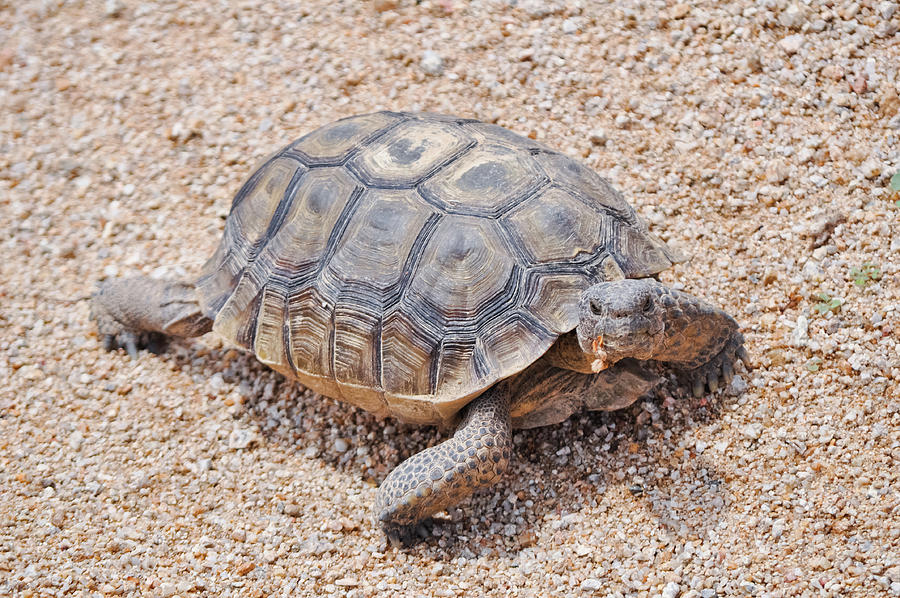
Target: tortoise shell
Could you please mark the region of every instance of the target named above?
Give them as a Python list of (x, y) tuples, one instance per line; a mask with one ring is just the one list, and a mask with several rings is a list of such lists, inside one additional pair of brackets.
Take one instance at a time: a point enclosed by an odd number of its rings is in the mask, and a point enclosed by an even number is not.
[(606, 280), (651, 276), (672, 265), (674, 256), (608, 182), (580, 163), (501, 127), (472, 120), (427, 114), (380, 112), (342, 119), (310, 133), (274, 154), (253, 174), (234, 198), (220, 246), (205, 266), (197, 285), (204, 315), (214, 320), (213, 329), (230, 341), (255, 353), (260, 361), (316, 391), (376, 413), (420, 423), (449, 421), (466, 403), (496, 382), (528, 367), (577, 324), (580, 293), (590, 285)]

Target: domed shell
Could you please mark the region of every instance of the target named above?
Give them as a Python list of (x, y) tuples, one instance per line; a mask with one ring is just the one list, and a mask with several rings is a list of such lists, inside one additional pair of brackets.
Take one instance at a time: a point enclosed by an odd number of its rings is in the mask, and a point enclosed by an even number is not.
[(259, 360), (314, 390), (374, 412), (412, 422), (433, 423), (449, 420), (470, 400), (497, 381), (520, 371), (544, 354), (557, 338), (577, 326), (580, 292), (598, 281), (652, 275), (672, 265), (674, 255), (652, 234), (618, 192), (590, 169), (536, 142), (495, 125), (439, 115), (382, 112), (342, 119), (316, 130), (279, 151), (255, 172), (235, 197), (220, 246), (205, 266), (198, 285), (203, 313), (214, 320), (214, 330), (237, 345), (254, 351)]

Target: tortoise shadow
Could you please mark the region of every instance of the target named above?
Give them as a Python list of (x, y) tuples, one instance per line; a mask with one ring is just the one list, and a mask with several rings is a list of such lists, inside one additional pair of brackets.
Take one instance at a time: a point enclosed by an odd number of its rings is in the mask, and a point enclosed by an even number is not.
[[(479, 491), (446, 514), (440, 514), (428, 523), (430, 534), (414, 545), (401, 550), (442, 559), (498, 553), (517, 555), (538, 541), (536, 534), (565, 534), (586, 507), (596, 508), (599, 501), (629, 500), (676, 538), (703, 537), (717, 525), (727, 511), (729, 486), (717, 462), (680, 446), (696, 427), (714, 422), (731, 399), (721, 391), (701, 401), (689, 396), (671, 378), (652, 396), (615, 412), (582, 412), (555, 426), (513, 431), (516, 459), (502, 481), (492, 488)], [(242, 387), (242, 403), (234, 415), (254, 421), (265, 441), (291, 445), (326, 466), (377, 485), (403, 460), (447, 438), (453, 431), (382, 420), (358, 408), (317, 394), (262, 365), (252, 355), (226, 348), (205, 347), (191, 341), (175, 341), (157, 358), (173, 361), (193, 375), (221, 374), (224, 382)], [(672, 474), (696, 487), (689, 505), (670, 500), (668, 488)], [(669, 476), (634, 483), (635, 473), (654, 464), (671, 470)], [(699, 507), (706, 515), (699, 524), (690, 514)]]
[[(558, 425), (515, 432), (516, 453), (520, 460), (494, 489), (477, 493), (460, 506), (469, 515), (439, 522), (435, 541), (427, 540), (422, 544), (437, 544), (443, 551), (434, 555), (458, 555), (472, 551), (472, 534), (478, 534), (479, 556), (496, 552), (516, 555), (538, 542), (548, 545), (547, 537), (561, 536), (553, 545), (569, 543), (574, 532), (586, 520), (580, 512), (589, 507), (594, 513), (602, 502), (618, 501), (626, 506), (613, 505), (609, 512), (613, 518), (615, 509), (641, 509), (671, 537), (683, 541), (696, 537), (705, 537), (727, 515), (729, 490), (726, 474), (715, 461), (678, 446), (694, 428), (715, 421), (730, 398), (721, 393), (712, 401), (698, 401), (684, 397), (683, 409), (660, 409), (665, 398), (653, 397), (618, 411), (581, 413)], [(635, 483), (631, 472), (677, 462), (670, 470), (684, 483), (696, 486), (689, 504), (680, 504), (671, 497), (670, 476), (654, 480), (645, 475), (640, 483)], [(658, 409), (659, 420), (642, 422), (647, 412), (643, 405)], [(706, 514), (699, 523), (692, 513), (698, 508)], [(667, 429), (670, 439), (661, 442)], [(614, 518), (609, 532), (616, 532)]]

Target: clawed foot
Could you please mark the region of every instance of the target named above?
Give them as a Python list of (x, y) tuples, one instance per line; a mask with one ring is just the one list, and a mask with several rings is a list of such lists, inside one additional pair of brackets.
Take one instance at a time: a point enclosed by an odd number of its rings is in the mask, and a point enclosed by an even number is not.
[(137, 358), (139, 349), (146, 349), (154, 353), (160, 353), (165, 347), (165, 336), (157, 332), (133, 329), (127, 326), (120, 321), (121, 316), (120, 311), (115, 309), (114, 304), (110, 305), (110, 300), (108, 290), (111, 284), (101, 284), (91, 298), (90, 319), (97, 324), (98, 332), (102, 340), (102, 347), (109, 352), (122, 347), (133, 358)]
[(692, 390), (694, 397), (701, 397), (707, 387), (710, 392), (715, 392), (720, 386), (721, 381), (726, 385), (730, 383), (734, 375), (734, 367), (737, 361), (741, 361), (748, 370), (753, 369), (747, 352), (743, 345), (743, 336), (738, 332), (718, 354), (705, 364), (686, 373), (691, 382)]
[(165, 336), (159, 333), (142, 331), (143, 332), (123, 331), (113, 334), (104, 334), (102, 337), (102, 345), (104, 350), (111, 351), (121, 348), (123, 348), (131, 358), (137, 358), (139, 350), (145, 349), (154, 354), (159, 354), (164, 352), (166, 345), (166, 340)]
[(399, 548), (410, 548), (431, 536), (431, 528), (434, 522), (429, 518), (415, 525), (395, 526), (382, 526), (390, 545)]

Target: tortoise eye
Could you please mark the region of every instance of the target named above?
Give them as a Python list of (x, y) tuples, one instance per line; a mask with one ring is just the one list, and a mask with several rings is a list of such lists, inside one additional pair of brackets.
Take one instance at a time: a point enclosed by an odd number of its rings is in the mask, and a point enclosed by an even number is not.
[(653, 307), (653, 298), (649, 295), (647, 295), (643, 302), (642, 307), (642, 312), (647, 313), (651, 311)]
[(602, 316), (604, 312), (603, 305), (599, 301), (591, 299), (590, 302), (590, 309), (593, 314), (598, 316)]

